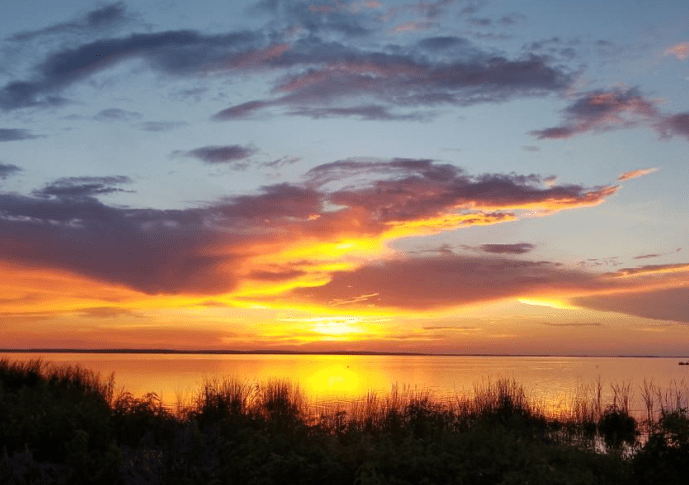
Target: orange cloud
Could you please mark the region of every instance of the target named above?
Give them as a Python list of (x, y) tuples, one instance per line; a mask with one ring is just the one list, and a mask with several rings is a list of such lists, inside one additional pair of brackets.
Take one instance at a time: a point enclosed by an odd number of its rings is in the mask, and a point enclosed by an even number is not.
[[(501, 257), (472, 257), (445, 254), (429, 257), (397, 257), (364, 265), (354, 269), (334, 272), (327, 283), (309, 288), (296, 288), (279, 304), (316, 308), (345, 309), (366, 314), (412, 315), (420, 311), (451, 311), (456, 308), (503, 300), (515, 300), (533, 305), (572, 310), (583, 307), (595, 309), (616, 302), (620, 312), (648, 318), (667, 318), (671, 314), (676, 321), (689, 321), (689, 313), (682, 313), (687, 305), (681, 303), (681, 295), (687, 296), (686, 280), (689, 264), (659, 265), (624, 269), (614, 273), (600, 274), (576, 270), (552, 262), (519, 260)], [(636, 297), (644, 300), (645, 296), (660, 301), (666, 297), (672, 304), (663, 308), (633, 304)]]
[(661, 116), (656, 107), (657, 101), (644, 98), (636, 88), (625, 89), (618, 88), (610, 91), (594, 91), (586, 93), (564, 110), (565, 121), (562, 125), (542, 130), (531, 131), (530, 134), (540, 139), (558, 139), (569, 138), (582, 133), (593, 131), (602, 131), (635, 126), (639, 120), (649, 121), (657, 121)]
[(689, 56), (689, 43), (683, 42), (674, 45), (666, 49), (663, 54), (665, 56), (671, 55), (675, 57), (679, 60), (686, 60)]
[(659, 171), (657, 167), (652, 168), (644, 169), (639, 169), (625, 172), (619, 175), (617, 180), (623, 181), (640, 177)]
[(619, 278), (639, 276), (649, 276), (672, 273), (682, 273), (689, 272), (689, 264), (667, 264), (665, 265), (647, 265), (639, 267), (621, 269), (615, 272), (603, 274), (605, 276), (615, 278)]
[[(110, 186), (124, 180), (79, 178), (50, 185), (34, 197), (0, 194), (0, 205), (6, 208), (0, 220), (0, 263), (6, 275), (3, 308), (8, 312), (90, 312), (93, 317), (113, 311), (195, 306), (212, 297), (218, 303), (243, 308), (294, 308), (327, 307), (329, 302), (364, 305), (369, 313), (386, 313), (399, 302), (383, 287), (362, 288), (360, 283), (352, 284), (352, 291), (331, 291), (342, 279), (378, 274), (370, 268), (374, 263), (393, 272), (404, 266), (390, 244), (396, 239), (431, 235), (473, 226), (506, 223), (530, 216), (545, 216), (557, 211), (598, 205), (618, 189), (611, 186), (588, 188), (577, 185), (548, 184), (535, 175), (500, 174), (470, 175), (458, 167), (429, 160), (397, 159), (389, 160), (345, 160), (319, 166), (307, 173), (303, 185), (281, 184), (264, 187), (259, 193), (228, 198), (206, 207), (169, 211), (109, 207), (96, 199), (96, 195), (117, 190)], [(444, 307), (496, 298), (528, 295), (528, 290), (545, 291), (549, 286), (523, 286), (520, 290), (506, 283), (495, 295), (466, 290), (463, 298), (438, 297), (437, 291), (416, 299), (418, 307)], [(309, 301), (292, 297), (311, 291), (323, 296)], [(551, 275), (552, 269), (532, 267), (534, 272)], [(367, 179), (366, 185), (350, 185), (351, 180)], [(483, 267), (487, 286), (491, 272)], [(423, 289), (402, 297), (406, 301)], [(471, 277), (477, 277), (470, 268), (465, 268)]]
[(432, 28), (435, 24), (431, 22), (427, 21), (409, 21), (404, 23), (400, 24), (389, 30), (389, 32), (395, 34), (400, 33), (411, 32), (415, 31), (428, 30)]

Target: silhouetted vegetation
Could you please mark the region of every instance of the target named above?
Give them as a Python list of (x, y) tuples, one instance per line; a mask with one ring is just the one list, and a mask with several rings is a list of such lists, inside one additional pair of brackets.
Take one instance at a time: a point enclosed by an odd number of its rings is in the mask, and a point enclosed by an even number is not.
[(19, 362), (0, 360), (0, 483), (5, 484), (311, 484), (598, 484), (683, 484), (689, 474), (689, 413), (676, 392), (674, 402), (652, 385), (644, 386), (648, 417), (638, 422), (629, 412), (629, 387), (617, 387), (613, 402), (602, 406), (599, 389), (576, 396), (566, 412), (556, 416), (546, 414), (514, 380), (500, 380), (479, 385), (471, 396), (457, 396), (453, 402), (435, 400), (428, 392), (394, 389), (387, 395), (370, 394), (346, 407), (329, 409), (309, 406), (299, 388), (284, 380), (258, 384), (233, 380), (208, 380), (190, 403), (173, 412), (153, 393), (137, 398), (126, 392), (115, 393), (113, 376), (103, 379), (83, 367), (55, 367), (39, 361)]

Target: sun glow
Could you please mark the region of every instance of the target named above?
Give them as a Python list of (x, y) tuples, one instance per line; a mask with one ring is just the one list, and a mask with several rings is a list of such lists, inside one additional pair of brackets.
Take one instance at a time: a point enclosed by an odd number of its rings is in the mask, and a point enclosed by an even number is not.
[(318, 370), (306, 378), (306, 387), (315, 394), (334, 394), (340, 397), (354, 397), (366, 391), (363, 387), (360, 377), (357, 373), (349, 369), (348, 366), (341, 364), (332, 364)]
[(579, 308), (561, 300), (540, 298), (520, 298), (518, 301), (523, 304), (535, 306), (547, 307), (557, 309), (564, 309), (575, 310), (579, 309)]

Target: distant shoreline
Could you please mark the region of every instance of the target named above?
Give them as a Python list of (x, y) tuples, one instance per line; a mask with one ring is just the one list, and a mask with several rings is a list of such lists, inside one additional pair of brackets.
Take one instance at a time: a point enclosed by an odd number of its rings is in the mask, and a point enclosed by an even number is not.
[(434, 357), (541, 357), (594, 358), (671, 358), (684, 359), (689, 357), (685, 355), (672, 355), (668, 356), (656, 355), (627, 355), (567, 354), (496, 354), (474, 353), (440, 353), (406, 352), (344, 351), (308, 351), (254, 350), (249, 351), (231, 350), (189, 350), (167, 349), (68, 349), (52, 348), (48, 349), (38, 348), (30, 349), (0, 349), (0, 353), (31, 353), (62, 354), (66, 353), (83, 354), (149, 354), (158, 355), (162, 354), (179, 355), (323, 355), (346, 356), (411, 356)]

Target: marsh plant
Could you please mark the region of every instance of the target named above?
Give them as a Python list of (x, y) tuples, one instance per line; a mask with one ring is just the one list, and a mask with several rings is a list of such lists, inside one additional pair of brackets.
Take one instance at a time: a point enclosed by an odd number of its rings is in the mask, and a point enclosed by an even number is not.
[(640, 421), (629, 413), (631, 385), (614, 385), (612, 402), (601, 403), (601, 384), (577, 391), (570, 404), (556, 413), (534, 400), (520, 384), (508, 378), (477, 384), (471, 393), (440, 401), (424, 390), (394, 387), (388, 394), (371, 393), (348, 405), (310, 405), (298, 386), (286, 381), (252, 382), (234, 379), (207, 379), (194, 397), (173, 411), (154, 393), (136, 397), (124, 391), (115, 392), (113, 375), (104, 378), (82, 367), (58, 367), (36, 360), (23, 363), (2, 359), (0, 363), (0, 484), (214, 484), (367, 484), (371, 483), (410, 484), (630, 484), (683, 483), (689, 473), (689, 420), (684, 389), (680, 386), (665, 391), (648, 382), (641, 390), (647, 412)]

